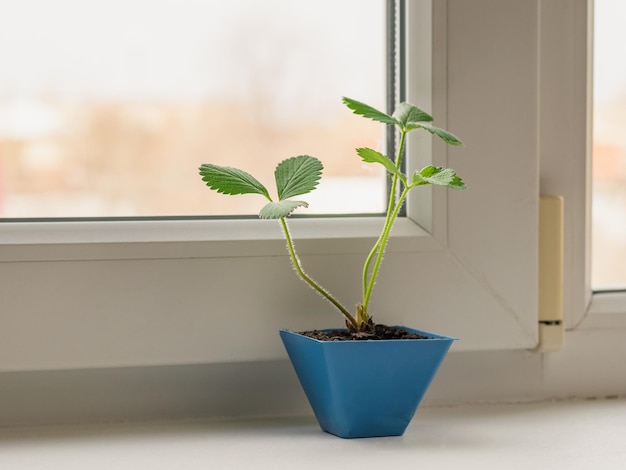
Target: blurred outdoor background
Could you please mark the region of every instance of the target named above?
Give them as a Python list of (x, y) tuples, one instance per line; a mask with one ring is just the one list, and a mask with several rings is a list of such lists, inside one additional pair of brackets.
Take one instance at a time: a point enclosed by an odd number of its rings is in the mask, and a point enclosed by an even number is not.
[(595, 0), (594, 57), (594, 110), (592, 206), (592, 284), (595, 289), (626, 289), (626, 64), (624, 48), (626, 44), (626, 3), (622, 0)]
[(311, 213), (381, 212), (385, 205), (385, 178), (378, 168), (363, 164), (353, 149), (364, 145), (383, 150), (384, 127), (355, 116), (340, 103), (345, 95), (385, 109), (385, 0), (321, 0), (316, 2), (183, 0), (19, 0), (0, 0), (0, 218), (225, 215), (256, 214), (265, 200), (256, 196), (225, 197), (206, 189), (196, 170), (204, 162), (240, 167), (258, 177), (272, 192), (274, 166), (282, 159), (304, 153), (318, 157), (325, 165), (323, 184), (307, 198)]

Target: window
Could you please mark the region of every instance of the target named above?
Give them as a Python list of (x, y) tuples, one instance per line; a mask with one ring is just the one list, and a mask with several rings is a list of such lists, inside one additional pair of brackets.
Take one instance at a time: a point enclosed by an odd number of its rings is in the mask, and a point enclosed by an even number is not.
[(593, 3), (594, 11), (594, 78), (593, 167), (593, 185), (588, 192), (592, 203), (587, 204), (593, 209), (590, 218), (593, 222), (592, 241), (590, 248), (591, 261), (585, 263), (591, 273), (590, 288), (595, 289), (588, 306), (587, 316), (581, 326), (591, 328), (626, 328), (626, 280), (620, 261), (624, 256), (623, 239), (619, 237), (626, 213), (622, 195), (625, 184), (622, 177), (623, 143), (614, 129), (622, 118), (622, 106), (624, 87), (624, 74), (619, 61), (612, 60), (610, 56), (615, 49), (617, 40), (622, 33), (618, 24), (624, 13), (622, 3), (609, 0), (597, 0)]
[[(591, 151), (591, 2), (586, 0), (517, 1), (414, 0), (407, 3), (407, 99), (432, 110), (436, 123), (463, 137), (465, 149), (446, 149), (427, 139), (411, 141), (409, 165), (420, 166), (424, 161), (453, 166), (470, 186), (464, 193), (426, 192), (408, 203), (407, 215), (395, 229), (372, 306), (377, 317), (459, 337), (430, 393), (438, 403), (624, 395), (626, 304), (623, 293), (592, 293), (590, 277), (588, 176)], [(73, 384), (111, 383), (112, 403), (123, 415), (130, 403), (143, 403), (146, 387), (134, 388), (138, 382), (163, 384), (188, 407), (189, 387), (198, 387), (198, 375), (218, 385), (208, 399), (201, 386), (195, 410), (206, 410), (207, 399), (216, 416), (225, 408), (265, 413), (263, 396), (287, 403), (301, 399), (284, 387), (290, 371), (276, 333), (277, 327), (300, 328), (340, 325), (342, 319), (292, 275), (277, 225), (256, 220), (145, 221), (20, 223), (0, 224), (0, 372), (19, 371), (1, 376), (15, 386), (13, 395), (30, 417), (46, 407), (31, 397), (47, 399), (47, 383), (54, 382), (62, 399), (46, 401), (52, 416), (74, 412), (66, 391), (76, 388), (78, 413), (94, 402)], [(307, 270), (347, 303), (358, 296), (359, 266), (378, 229), (376, 217), (351, 218), (293, 219), (292, 228)], [(565, 345), (558, 353), (530, 353), (537, 340), (537, 200), (539, 195), (562, 195), (565, 201), (564, 277)], [(234, 385), (262, 382), (261, 373), (239, 381), (247, 371), (268, 371), (263, 394), (252, 398), (231, 393)], [(152, 367), (153, 365), (204, 364), (198, 367)], [(152, 402), (164, 407), (161, 393), (152, 396)], [(135, 400), (116, 394), (131, 389)], [(236, 341), (227, 337), (233, 329), (240, 334)]]
[(626, 322), (626, 296), (622, 293), (593, 292), (592, 276), (592, 187), (592, 133), (593, 91), (594, 7), (603, 1), (566, 1), (544, 2), (541, 8), (541, 31), (542, 43), (540, 73), (541, 80), (540, 99), (542, 106), (539, 121), (543, 131), (540, 138), (541, 158), (541, 194), (564, 196), (564, 282), (563, 299), (566, 329), (572, 331), (612, 328), (617, 336)]
[[(376, 213), (384, 210), (385, 178), (381, 171), (352, 157), (356, 143), (380, 148), (384, 143), (384, 130), (376, 124), (354, 119), (341, 103), (342, 94), (385, 108), (385, 0), (335, 2), (328, 0), (300, 4), (284, 0), (262, 3), (254, 1), (132, 0), (92, 1), (0, 0), (0, 178), (0, 218), (162, 216), (256, 214), (258, 202), (252, 198), (225, 198), (207, 191), (197, 176), (197, 167), (206, 161), (244, 167), (268, 181), (272, 177), (273, 163), (304, 152), (317, 156), (326, 164), (322, 188), (311, 196), (311, 213)], [(358, 197), (340, 198), (347, 185)]]
[[(466, 149), (448, 149), (424, 136), (409, 142), (408, 165), (417, 167), (429, 162), (454, 167), (472, 188), (464, 193), (447, 193), (431, 187), (408, 203), (406, 216), (394, 231), (372, 308), (375, 318), (389, 322), (412, 325), (461, 337), (457, 351), (532, 348), (537, 342), (536, 244), (537, 240), (537, 100), (527, 98), (537, 94), (537, 6), (526, 2), (496, 3), (488, 15), (465, 2), (457, 2), (449, 9), (441, 2), (419, 1), (407, 3), (406, 79), (408, 100), (432, 111), (436, 123), (463, 137)], [(341, 325), (341, 318), (293, 276), (278, 227), (271, 221), (245, 220), (142, 221), (18, 223), (0, 225), (0, 283), (4, 307), (0, 320), (0, 369), (18, 370), (265, 360), (285, 357), (276, 339), (276, 327), (305, 328)], [(360, 266), (381, 226), (379, 217), (293, 219), (293, 234), (308, 271), (348, 304), (359, 297)], [(233, 328), (242, 333), (234, 346), (225, 333)], [(480, 50), (482, 67), (475, 67), (476, 50)]]
[(593, 219), (592, 242), (592, 287), (597, 290), (626, 289), (626, 139), (623, 131), (626, 126), (626, 64), (617, 58), (617, 51), (626, 41), (623, 23), (626, 18), (626, 4), (616, 0), (596, 0), (594, 18), (594, 91), (593, 194), (592, 215)]

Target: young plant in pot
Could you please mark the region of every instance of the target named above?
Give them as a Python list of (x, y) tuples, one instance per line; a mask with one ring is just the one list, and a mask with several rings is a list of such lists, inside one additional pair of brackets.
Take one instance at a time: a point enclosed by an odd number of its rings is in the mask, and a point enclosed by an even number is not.
[(432, 116), (410, 103), (400, 103), (391, 116), (357, 100), (343, 98), (343, 103), (356, 114), (383, 124), (394, 126), (399, 134), (399, 144), (395, 160), (371, 148), (357, 148), (356, 153), (364, 162), (382, 165), (391, 176), (390, 198), (380, 234), (364, 262), (361, 279), (363, 296), (353, 313), (325, 288), (306, 273), (298, 256), (286, 219), (295, 209), (309, 206), (305, 201), (292, 199), (313, 191), (320, 181), (323, 165), (316, 157), (304, 155), (288, 158), (279, 163), (275, 170), (277, 196), (274, 200), (266, 187), (250, 174), (239, 169), (204, 163), (199, 169), (202, 179), (210, 189), (227, 195), (258, 194), (269, 200), (258, 215), (264, 219), (277, 219), (285, 237), (289, 256), (297, 275), (338, 310), (345, 320), (346, 328), (298, 333), (280, 329), (280, 334), (299, 379), (321, 427), (326, 432), (346, 438), (402, 435), (408, 425), (442, 361), (455, 338), (405, 327), (393, 327), (375, 323), (369, 309), (371, 297), (381, 266), (392, 228), (410, 191), (424, 185), (438, 185), (461, 190), (466, 186), (452, 169), (429, 165), (409, 175), (402, 172), (400, 166), (408, 133), (419, 130), (428, 132), (450, 145), (459, 146), (462, 142), (451, 133), (431, 125)]

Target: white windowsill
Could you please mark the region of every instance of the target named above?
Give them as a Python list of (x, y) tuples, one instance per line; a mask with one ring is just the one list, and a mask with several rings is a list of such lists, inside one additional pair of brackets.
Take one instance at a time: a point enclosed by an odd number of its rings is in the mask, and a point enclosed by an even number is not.
[[(92, 222), (83, 221), (71, 222), (24, 222), (0, 224), (0, 262), (119, 259), (170, 259), (269, 256), (286, 254), (283, 235), (279, 223), (274, 220), (244, 219), (223, 220), (210, 220), (114, 221)], [(300, 254), (339, 253), (368, 253), (379, 234), (384, 221), (383, 217), (349, 217), (345, 218), (293, 218), (288, 222)], [(390, 251), (397, 252), (436, 250), (442, 248), (430, 235), (409, 218), (399, 218), (394, 226)]]
[[(33, 222), (8, 222), (0, 224), (0, 245), (25, 245), (42, 244), (46, 245), (104, 243), (171, 242), (207, 241), (246, 241), (282, 239), (282, 234), (279, 223), (274, 220), (261, 220), (257, 218), (244, 219), (159, 220), (148, 220)], [(289, 223), (294, 229), (302, 231), (307, 237), (334, 238), (377, 237), (384, 221), (384, 217), (355, 217), (290, 218)], [(408, 218), (399, 218), (394, 227), (403, 236), (426, 233)]]
[(599, 293), (593, 294), (591, 303), (586, 316), (580, 326), (583, 329), (605, 329), (626, 328), (626, 293), (622, 292), (616, 292), (612, 293), (608, 292), (606, 293)]
[(626, 424), (622, 418), (626, 413), (626, 399), (467, 406), (420, 409), (404, 437), (346, 440), (322, 433), (311, 418), (291, 418), (233, 422), (186, 421), (161, 423), (0, 429), (0, 468), (27, 470), (43, 468), (84, 469), (208, 469), (324, 469), (444, 468), (516, 470), (622, 468), (625, 456)]

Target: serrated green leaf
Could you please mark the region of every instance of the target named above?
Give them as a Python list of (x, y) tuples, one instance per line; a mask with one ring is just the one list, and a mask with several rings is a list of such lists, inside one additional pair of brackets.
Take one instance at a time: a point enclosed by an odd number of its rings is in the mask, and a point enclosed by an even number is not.
[(437, 174), (441, 172), (444, 168), (431, 165), (429, 165), (416, 172), (417, 173), (421, 176), (426, 178)]
[(268, 192), (264, 185), (251, 175), (245, 171), (235, 168), (210, 164), (202, 164), (199, 168), (199, 172), (203, 180), (209, 188), (220, 193), (232, 195), (243, 194), (260, 194), (271, 200)]
[(398, 106), (393, 114), (393, 118), (395, 118), (405, 130), (413, 129), (418, 127), (417, 123), (430, 122), (433, 120), (432, 116), (416, 106), (402, 101)]
[(420, 127), (443, 140), (445, 142), (450, 145), (457, 146), (461, 146), (464, 144), (456, 136), (449, 132), (445, 130), (433, 126), (421, 125), (418, 127)]
[(447, 168), (437, 167), (430, 165), (421, 170), (414, 172), (412, 180), (412, 186), (431, 184), (449, 187), (453, 189), (465, 189), (465, 185), (461, 179), (453, 169)]
[(258, 216), (263, 219), (277, 219), (283, 217), (288, 217), (293, 211), (299, 207), (308, 207), (308, 203), (304, 201), (283, 200), (275, 202), (271, 202), (265, 205), (261, 210)]
[(462, 179), (459, 176), (455, 175), (453, 179), (447, 186), (452, 189), (457, 189), (459, 190), (466, 189), (466, 186)]
[(284, 200), (296, 196), (308, 193), (314, 190), (318, 184), (323, 170), (323, 165), (317, 158), (306, 155), (295, 156), (282, 161), (277, 166), (275, 170), (275, 178), (279, 200)]
[(391, 174), (395, 174), (403, 178), (404, 177), (397, 169), (394, 163), (390, 158), (379, 152), (370, 148), (357, 148), (356, 150), (357, 154), (361, 157), (364, 162), (369, 163), (378, 163), (383, 165)]
[(343, 96), (342, 102), (356, 114), (370, 119), (379, 122), (390, 125), (398, 125), (399, 123), (395, 118), (364, 103)]

